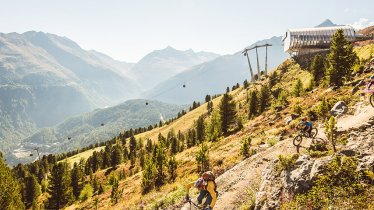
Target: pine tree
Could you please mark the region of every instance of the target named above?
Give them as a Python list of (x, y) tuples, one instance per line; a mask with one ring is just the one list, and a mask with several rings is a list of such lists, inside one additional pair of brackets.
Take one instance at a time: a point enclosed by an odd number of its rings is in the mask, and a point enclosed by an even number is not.
[(100, 169), (100, 165), (101, 166), (103, 161), (102, 158), (101, 153), (94, 151), (94, 152), (92, 156), (92, 170), (95, 172)]
[(211, 96), (210, 95), (206, 95), (205, 100), (205, 102), (207, 102), (211, 101)]
[(293, 95), (296, 97), (300, 97), (304, 91), (303, 86), (303, 84), (300, 79), (297, 79), (295, 83), (294, 82), (293, 91)]
[(108, 145), (106, 146), (105, 147), (103, 155), (103, 168), (106, 168), (110, 166), (111, 164), (111, 146)]
[(245, 158), (251, 157), (250, 156), (250, 154), (249, 150), (251, 145), (251, 138), (249, 137), (247, 138), (246, 138), (242, 141), (242, 145), (240, 151), (241, 155)]
[(317, 107), (317, 112), (319, 116), (324, 118), (325, 117), (326, 117), (329, 112), (329, 108), (327, 103), (325, 99), (326, 98), (322, 98), (322, 99), (318, 106)]
[(119, 182), (117, 178), (114, 178), (114, 179), (112, 187), (111, 197), (111, 201), (113, 204), (117, 204), (119, 199), (121, 196), (123, 192), (123, 188), (121, 191), (119, 188)]
[(53, 166), (49, 179), (49, 186), (47, 192), (48, 192), (50, 196), (48, 199), (47, 208), (50, 209), (61, 209), (72, 201), (73, 195), (71, 186), (71, 182), (70, 175), (68, 171), (68, 166), (66, 162), (62, 162)]
[(260, 90), (259, 103), (259, 112), (262, 113), (266, 108), (267, 107), (269, 106), (270, 102), (270, 91), (267, 86), (262, 86)]
[(201, 116), (200, 115), (195, 124), (196, 130), (196, 136), (199, 143), (203, 141), (205, 137), (205, 129), (204, 118)]
[(208, 124), (207, 128), (207, 132), (206, 132), (208, 137), (210, 141), (217, 141), (218, 139), (222, 134), (222, 129), (221, 127), (222, 123), (221, 121), (221, 117), (218, 111), (216, 110), (214, 111), (213, 111), (210, 118), (210, 122)]
[(149, 138), (147, 140), (146, 147), (147, 148), (145, 148), (148, 154), (150, 154), (152, 152), (153, 148), (152, 140)]
[(342, 29), (339, 29), (333, 36), (330, 48), (330, 52), (327, 56), (327, 69), (326, 73), (327, 77), (327, 81), (329, 85), (334, 85), (339, 86), (343, 85), (344, 81), (345, 81), (350, 79), (351, 69), (355, 62), (357, 58), (357, 56), (353, 50), (353, 47), (345, 37)]
[(232, 97), (232, 96), (228, 94), (224, 94), (221, 100), (220, 107), (219, 105), (220, 110), (221, 120), (221, 128), (223, 133), (226, 134), (227, 134), (231, 126), (232, 127), (236, 122), (236, 106), (235, 102)]
[(142, 193), (145, 194), (152, 190), (154, 186), (156, 169), (154, 164), (150, 155), (148, 155), (146, 159), (144, 169), (142, 173), (142, 185), (141, 183), (142, 189)]
[(30, 208), (36, 201), (36, 200), (41, 193), (41, 188), (35, 176), (33, 175), (31, 175), (25, 178), (25, 197), (24, 197), (26, 208)]
[(324, 78), (325, 74), (325, 68), (324, 61), (323, 57), (319, 54), (317, 54), (313, 59), (310, 69), (310, 73), (311, 72), (313, 77), (313, 81), (314, 81), (316, 85)]
[(118, 164), (122, 163), (123, 159), (123, 154), (122, 147), (119, 145), (115, 145), (117, 146), (112, 147), (112, 149), (111, 164), (112, 168), (116, 168)]
[(25, 209), (25, 207), (22, 201), (22, 197), (21, 186), (19, 182), (15, 177), (8, 166), (4, 163), (3, 157), (1, 151), (0, 153), (0, 208), (3, 209), (13, 209), (11, 210)]
[(175, 158), (175, 156), (173, 156), (169, 159), (168, 163), (168, 167), (169, 179), (171, 182), (174, 182), (177, 176), (176, 172), (177, 166), (177, 162)]
[(143, 168), (144, 167), (145, 157), (145, 153), (144, 149), (140, 149), (139, 154), (139, 162), (141, 167)]
[(83, 187), (84, 182), (84, 178), (83, 169), (81, 166), (76, 163), (75, 162), (72, 170), (71, 173), (71, 185), (73, 190), (73, 194), (77, 200)]
[(176, 137), (172, 137), (171, 139), (170, 152), (172, 155), (176, 154), (179, 150), (177, 142), (177, 138)]
[(244, 80), (243, 84), (244, 88), (250, 87), (249, 86), (249, 84), (247, 80)]
[(336, 120), (334, 116), (331, 116), (330, 119), (326, 119), (324, 124), (325, 126), (325, 132), (329, 141), (330, 141), (333, 147), (334, 152), (336, 152), (336, 138), (335, 134), (337, 130), (336, 124)]
[(251, 118), (257, 115), (258, 113), (258, 102), (257, 91), (253, 91), (250, 93), (249, 104), (249, 118)]
[(164, 169), (166, 164), (166, 149), (164, 144), (162, 143), (164, 142), (160, 142), (157, 146), (155, 160), (156, 173), (155, 180), (155, 185), (157, 188), (161, 187), (164, 183), (166, 177)]
[(203, 142), (202, 142), (199, 150), (196, 156), (196, 159), (198, 166), (199, 171), (201, 172), (205, 171), (209, 169), (209, 153), (208, 146)]
[(270, 89), (277, 83), (278, 79), (278, 75), (276, 71), (275, 71), (269, 75), (269, 87)]
[(136, 157), (136, 140), (134, 136), (131, 136), (129, 144), (129, 150), (130, 156)]

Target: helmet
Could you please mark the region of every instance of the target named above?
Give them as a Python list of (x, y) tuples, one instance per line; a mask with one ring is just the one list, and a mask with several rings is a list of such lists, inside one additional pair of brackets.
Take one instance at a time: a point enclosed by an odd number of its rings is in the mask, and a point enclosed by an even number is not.
[(373, 80), (374, 80), (374, 76), (371, 76), (370, 79)]

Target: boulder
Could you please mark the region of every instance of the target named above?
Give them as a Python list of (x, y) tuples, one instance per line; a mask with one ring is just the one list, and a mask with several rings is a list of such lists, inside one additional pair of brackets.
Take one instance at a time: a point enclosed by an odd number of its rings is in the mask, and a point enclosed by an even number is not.
[(291, 121), (292, 123), (293, 118), (292, 120), (292, 116), (290, 116), (286, 118), (285, 119), (284, 121), (286, 125), (290, 124)]
[(330, 114), (334, 116), (336, 116), (346, 113), (348, 111), (348, 107), (344, 101), (338, 101), (333, 107), (330, 111)]
[(337, 153), (340, 154), (347, 156), (355, 156), (356, 154), (356, 152), (355, 151), (350, 149), (345, 149), (347, 150), (342, 150)]

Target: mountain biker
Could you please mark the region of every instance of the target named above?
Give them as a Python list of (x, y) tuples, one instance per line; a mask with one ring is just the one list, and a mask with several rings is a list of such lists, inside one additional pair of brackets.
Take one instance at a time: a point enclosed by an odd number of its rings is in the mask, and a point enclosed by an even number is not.
[(313, 126), (311, 122), (306, 120), (308, 119), (305, 117), (304, 117), (300, 123), (300, 125), (305, 126), (301, 129), (303, 129), (303, 131), (309, 134), (310, 137), (312, 129)]
[(367, 89), (369, 90), (371, 86), (374, 86), (374, 76), (372, 76), (371, 75), (370, 80), (368, 84)]
[(198, 189), (200, 190), (199, 194), (197, 198), (198, 204), (200, 205), (205, 197), (206, 197), (206, 199), (203, 206), (203, 209), (208, 210), (212, 210), (215, 204), (217, 199), (216, 184), (213, 177), (213, 180), (209, 174), (213, 174), (212, 172), (208, 171), (209, 172), (204, 172), (200, 178), (197, 181), (187, 184), (185, 188), (186, 188), (187, 192), (186, 196), (186, 200), (189, 200), (189, 189), (193, 186)]

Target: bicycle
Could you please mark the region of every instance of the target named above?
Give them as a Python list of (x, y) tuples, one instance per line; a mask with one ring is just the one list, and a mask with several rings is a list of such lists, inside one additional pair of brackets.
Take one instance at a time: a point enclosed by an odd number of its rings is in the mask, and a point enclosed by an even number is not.
[(370, 94), (369, 101), (372, 107), (374, 107), (374, 89), (366, 89), (361, 92), (365, 93)]
[(299, 129), (298, 135), (293, 139), (293, 142), (294, 146), (299, 146), (301, 144), (302, 140), (303, 137), (310, 138), (314, 139), (318, 133), (318, 129), (313, 127), (311, 131), (310, 132), (310, 133), (305, 132), (304, 129)]
[(193, 205), (195, 208), (193, 209), (203, 210), (207, 209), (205, 208), (207, 207), (201, 206), (198, 204), (192, 201), (190, 197), (189, 197), (187, 194), (185, 198), (186, 202), (188, 202), (190, 205), (190, 210), (191, 210)]

